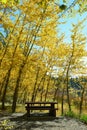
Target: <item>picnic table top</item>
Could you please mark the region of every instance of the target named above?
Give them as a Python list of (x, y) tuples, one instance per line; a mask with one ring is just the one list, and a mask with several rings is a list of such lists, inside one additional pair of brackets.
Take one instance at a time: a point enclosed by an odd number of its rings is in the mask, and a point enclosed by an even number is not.
[(36, 101), (38, 102), (25, 102), (25, 104), (57, 104), (57, 102), (51, 101), (52, 102), (48, 101), (46, 102), (42, 102)]

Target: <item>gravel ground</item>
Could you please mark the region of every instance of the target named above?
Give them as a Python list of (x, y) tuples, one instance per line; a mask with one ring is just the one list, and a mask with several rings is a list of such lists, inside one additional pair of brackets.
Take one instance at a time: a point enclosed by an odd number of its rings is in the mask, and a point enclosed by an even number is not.
[[(14, 114), (5, 116), (1, 116), (0, 118), (0, 122), (6, 119), (10, 119), (10, 121), (8, 125), (10, 126), (11, 125), (15, 127), (11, 128), (11, 130), (87, 130), (87, 125), (86, 125), (78, 120), (64, 117), (58, 117), (54, 118), (50, 117), (42, 117), (44, 116), (40, 117), (41, 116), (36, 117), (32, 116), (31, 118), (26, 118), (26, 114), (25, 117), (23, 114), (19, 113), (19, 114), (18, 113)], [(0, 130), (2, 130), (1, 127)]]

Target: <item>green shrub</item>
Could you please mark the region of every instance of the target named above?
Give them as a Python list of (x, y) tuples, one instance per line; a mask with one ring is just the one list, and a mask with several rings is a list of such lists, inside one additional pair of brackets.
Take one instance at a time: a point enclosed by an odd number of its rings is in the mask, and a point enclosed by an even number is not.
[(80, 118), (81, 121), (85, 123), (87, 123), (87, 115), (82, 115)]
[(76, 116), (74, 112), (73, 111), (69, 111), (65, 113), (65, 116), (69, 117), (73, 117), (71, 118), (75, 117), (76, 119)]

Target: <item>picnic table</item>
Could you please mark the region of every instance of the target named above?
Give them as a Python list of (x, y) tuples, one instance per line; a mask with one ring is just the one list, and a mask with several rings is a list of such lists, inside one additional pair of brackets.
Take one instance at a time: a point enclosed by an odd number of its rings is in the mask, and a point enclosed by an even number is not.
[(30, 116), (31, 109), (32, 110), (49, 110), (49, 116), (57, 117), (56, 116), (56, 110), (57, 110), (59, 109), (55, 107), (55, 104), (57, 104), (57, 102), (25, 102), (25, 107), (27, 111), (27, 115)]

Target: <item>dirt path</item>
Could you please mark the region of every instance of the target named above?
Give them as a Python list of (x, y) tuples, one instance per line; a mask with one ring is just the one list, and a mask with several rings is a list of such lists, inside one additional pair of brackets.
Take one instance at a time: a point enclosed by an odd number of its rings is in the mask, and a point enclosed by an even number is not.
[(22, 115), (24, 114), (19, 114), (21, 113), (17, 114), (18, 113), (10, 115), (4, 117), (0, 117), (0, 120), (3, 121), (5, 119), (10, 119), (9, 125), (13, 125), (14, 130), (87, 130), (87, 125), (86, 125), (83, 123), (75, 119), (66, 118), (64, 117), (51, 118), (35, 117), (37, 118), (33, 117), (30, 119), (24, 118), (26, 117)]

